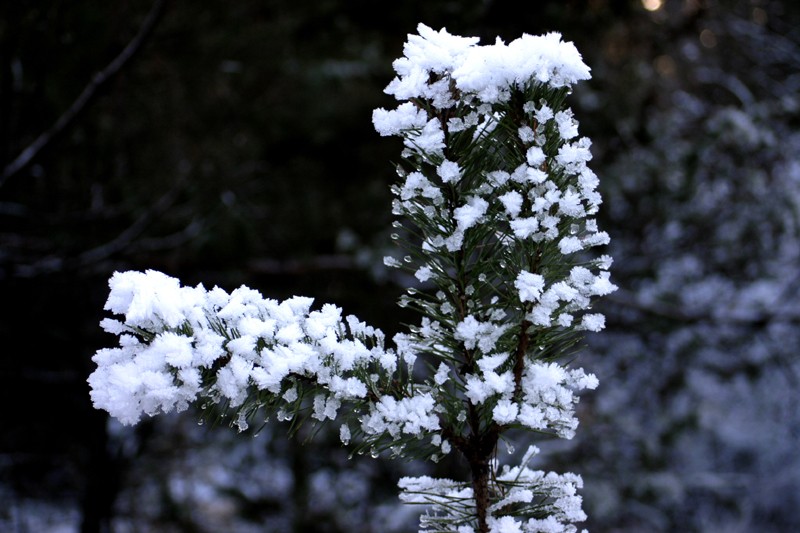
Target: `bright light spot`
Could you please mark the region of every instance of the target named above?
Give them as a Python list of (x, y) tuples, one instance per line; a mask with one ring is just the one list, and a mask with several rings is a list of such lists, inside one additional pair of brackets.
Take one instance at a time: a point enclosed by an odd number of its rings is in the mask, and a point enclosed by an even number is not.
[(641, 0), (643, 7), (647, 10), (653, 12), (659, 10), (663, 5), (663, 0)]

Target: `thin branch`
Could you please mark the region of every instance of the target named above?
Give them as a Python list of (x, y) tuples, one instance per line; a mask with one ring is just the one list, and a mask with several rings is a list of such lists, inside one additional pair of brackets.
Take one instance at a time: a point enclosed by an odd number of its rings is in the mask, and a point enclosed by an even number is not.
[(182, 187), (182, 182), (178, 182), (176, 185), (159, 198), (153, 206), (142, 214), (134, 223), (116, 237), (110, 241), (80, 254), (78, 260), (80, 265), (86, 265), (97, 262), (129, 246), (137, 237), (143, 233), (146, 228), (154, 219), (167, 211), (172, 206)]
[[(77, 269), (84, 268), (108, 258), (113, 254), (131, 245), (139, 235), (141, 235), (152, 221), (165, 212), (172, 206), (183, 186), (182, 179), (163, 195), (128, 227), (113, 239), (92, 249), (83, 252), (76, 258), (70, 258), (52, 257), (43, 259), (29, 265), (19, 265), (16, 270), (16, 275), (20, 277), (31, 277), (67, 269)], [(195, 233), (197, 229), (197, 222), (193, 221), (181, 234), (186, 233), (190, 235)]]
[(9, 164), (4, 168), (0, 180), (0, 188), (6, 180), (16, 175), (29, 166), (41, 152), (45, 148), (59, 135), (72, 125), (77, 117), (91, 102), (97, 95), (99, 90), (118, 74), (125, 67), (141, 48), (151, 34), (160, 19), (168, 0), (157, 0), (144, 20), (138, 32), (123, 50), (101, 71), (94, 75), (89, 83), (74, 102), (58, 119), (52, 127), (42, 133)]

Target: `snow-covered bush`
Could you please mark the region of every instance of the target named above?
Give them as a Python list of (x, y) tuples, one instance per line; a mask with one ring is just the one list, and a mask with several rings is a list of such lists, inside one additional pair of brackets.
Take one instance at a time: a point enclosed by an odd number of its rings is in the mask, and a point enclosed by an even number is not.
[(212, 404), (232, 412), (239, 431), (274, 416), (279, 420), (337, 422), (342, 443), (359, 452), (438, 461), (450, 453), (458, 453), (469, 467), (466, 481), (420, 477), (400, 479), (401, 500), (430, 506), (421, 520), (421, 531), (539, 532), (576, 531), (574, 524), (585, 519), (577, 489), (583, 485), (579, 475), (547, 473), (527, 468), (537, 449), (532, 446), (519, 466), (500, 465), (496, 457), (497, 444), (513, 429), (526, 429), (551, 437), (572, 438), (578, 424), (574, 411), (578, 391), (597, 387), (596, 376), (568, 366), (583, 332), (603, 330), (604, 316), (588, 312), (593, 299), (616, 290), (609, 278), (610, 256), (590, 257), (586, 250), (609, 242), (594, 218), (601, 202), (595, 174), (588, 168), (590, 140), (578, 137), (577, 123), (565, 102), (573, 84), (590, 76), (575, 47), (554, 33), (480, 47), (477, 39), (456, 36), (420, 25), (394, 66), (397, 76), (386, 90), (401, 102), (394, 110), (376, 109), (372, 119), (379, 134), (400, 136), (405, 144), (394, 191), (395, 239), (404, 250), (399, 257), (386, 257), (386, 266), (406, 269), (420, 281), (398, 303), (419, 312), (420, 323), (395, 336), (388, 347), (384, 334), (329, 303), (315, 309), (313, 299), (299, 296), (278, 303), (245, 286), (233, 291), (181, 286), (180, 281), (155, 271), (114, 273), (106, 309), (125, 318), (103, 320), (104, 329), (120, 336), (120, 347), (99, 350), (93, 359), (99, 366), (89, 378), (94, 403), (127, 425), (138, 422), (142, 416)]

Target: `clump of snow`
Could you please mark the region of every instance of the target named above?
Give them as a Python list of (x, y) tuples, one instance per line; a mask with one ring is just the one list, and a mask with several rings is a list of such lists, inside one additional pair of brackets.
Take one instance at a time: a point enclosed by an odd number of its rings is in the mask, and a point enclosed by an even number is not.
[[(105, 410), (125, 424), (134, 424), (144, 415), (185, 409), (202, 394), (227, 399), (232, 407), (242, 405), (253, 391), (266, 391), (281, 396), (289, 404), (298, 394), (292, 385), (295, 375), (318, 383), (328, 391), (315, 404), (314, 416), (319, 419), (334, 418), (341, 401), (366, 398), (369, 384), (361, 381), (362, 369), (370, 365), (386, 368), (396, 368), (396, 353), (383, 347), (384, 334), (350, 316), (343, 320), (340, 308), (327, 304), (318, 311), (311, 311), (312, 298), (296, 297), (280, 302), (263, 298), (257, 291), (243, 287), (228, 294), (218, 288), (207, 292), (202, 286), (182, 288), (177, 280), (157, 271), (115, 273), (109, 283), (111, 289), (106, 308), (125, 317), (123, 321), (104, 321), (105, 328), (120, 336), (120, 347), (98, 350), (93, 359), (98, 366), (88, 379), (94, 406)], [(211, 390), (203, 390), (203, 375), (211, 377)]]

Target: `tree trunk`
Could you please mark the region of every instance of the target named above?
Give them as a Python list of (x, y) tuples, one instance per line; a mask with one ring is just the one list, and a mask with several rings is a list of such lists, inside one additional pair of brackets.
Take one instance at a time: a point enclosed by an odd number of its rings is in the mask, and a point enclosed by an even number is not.
[(489, 479), (490, 471), (488, 458), (483, 458), (470, 462), (472, 477), (472, 481), (478, 521), (478, 531), (481, 533), (488, 533), (489, 529), (487, 521), (487, 516), (490, 499), (489, 494)]

